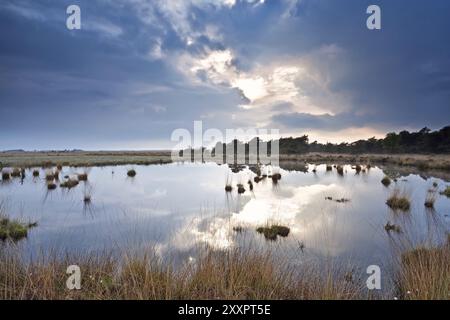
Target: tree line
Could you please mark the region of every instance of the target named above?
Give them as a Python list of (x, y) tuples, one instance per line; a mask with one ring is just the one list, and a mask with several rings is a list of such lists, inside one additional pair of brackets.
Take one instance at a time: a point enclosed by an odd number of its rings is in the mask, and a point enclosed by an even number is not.
[[(416, 132), (411, 132), (404, 130), (398, 133), (392, 132), (388, 133), (384, 138), (378, 139), (374, 137), (364, 140), (360, 140), (349, 143), (345, 142), (337, 144), (331, 143), (322, 144), (316, 141), (310, 142), (307, 134), (296, 138), (291, 137), (278, 139), (280, 154), (299, 154), (311, 152), (336, 153), (348, 153), (352, 154), (369, 153), (420, 153), (418, 154), (430, 153), (441, 154), (450, 153), (450, 125), (439, 130), (433, 131), (426, 127)], [(233, 143), (235, 148), (243, 142), (234, 139), (228, 146)], [(272, 141), (268, 141), (268, 150), (270, 153), (270, 148)], [(249, 151), (249, 144), (245, 143), (245, 150)], [(219, 142), (213, 150), (213, 152), (221, 145)], [(223, 144), (224, 150), (226, 150), (227, 145)], [(253, 138), (258, 140), (260, 138)]]

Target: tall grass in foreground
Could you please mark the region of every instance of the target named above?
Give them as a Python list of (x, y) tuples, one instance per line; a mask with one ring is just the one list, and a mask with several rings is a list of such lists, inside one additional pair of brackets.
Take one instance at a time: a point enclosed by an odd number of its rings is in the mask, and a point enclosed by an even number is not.
[(433, 248), (420, 247), (409, 251), (402, 254), (400, 260), (400, 266), (396, 280), (397, 289), (401, 298), (405, 299), (434, 300), (439, 299), (446, 300), (450, 299), (450, 243), (439, 247)]
[[(279, 261), (275, 261), (269, 252), (261, 252), (254, 249), (234, 249), (224, 252), (205, 249), (193, 263), (188, 263), (176, 269), (153, 254), (133, 257), (127, 256), (121, 260), (108, 253), (91, 255), (39, 258), (27, 263), (21, 258), (16, 249), (11, 249), (0, 251), (0, 299), (347, 299), (368, 298), (367, 291), (360, 285), (332, 272), (320, 273), (314, 268), (304, 268), (300, 271), (290, 268), (285, 268)], [(66, 288), (66, 267), (72, 264), (78, 264), (82, 271), (82, 289), (70, 291)]]
[[(255, 299), (259, 300), (272, 299), (359, 299), (392, 298), (393, 296), (370, 291), (365, 287), (366, 275), (348, 274), (345, 268), (334, 265), (324, 268), (312, 263), (293, 268), (278, 258), (274, 258), (269, 250), (235, 248), (224, 251), (216, 251), (210, 248), (199, 249), (198, 258), (177, 267), (155, 255), (151, 250), (147, 254), (118, 256), (109, 252), (73, 255), (49, 254), (36, 257), (31, 261), (24, 260), (17, 247), (4, 243), (0, 248), (0, 299), (210, 299)], [(422, 247), (405, 252), (398, 257), (399, 264), (392, 274), (383, 273), (383, 276), (390, 276), (395, 284), (395, 296), (405, 299), (449, 299), (450, 266), (449, 261), (450, 245), (446, 244), (440, 247), (430, 248)], [(66, 268), (73, 263), (81, 267), (82, 289), (70, 291), (66, 287)]]

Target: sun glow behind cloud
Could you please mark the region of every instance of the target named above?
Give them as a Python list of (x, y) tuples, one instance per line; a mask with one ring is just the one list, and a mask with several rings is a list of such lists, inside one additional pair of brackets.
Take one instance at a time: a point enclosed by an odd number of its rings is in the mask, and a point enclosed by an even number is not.
[[(83, 28), (80, 32), (66, 32), (60, 4), (27, 0), (6, 0), (0, 3), (0, 36), (6, 47), (1, 53), (0, 66), (3, 72), (0, 100), (0, 116), (10, 119), (0, 130), (0, 149), (31, 148), (93, 148), (104, 147), (130, 148), (137, 143), (144, 148), (156, 148), (168, 145), (172, 130), (179, 128), (192, 128), (193, 121), (202, 119), (207, 127), (220, 129), (258, 127), (280, 129), (282, 136), (308, 134), (313, 140), (338, 142), (383, 135), (390, 131), (415, 130), (426, 126), (435, 129), (448, 124), (448, 59), (449, 45), (442, 39), (448, 23), (449, 2), (437, 0), (440, 10), (430, 6), (424, 9), (418, 1), (412, 0), (409, 7), (419, 20), (437, 22), (413, 24), (408, 18), (409, 12), (399, 16), (392, 29), (381, 34), (368, 33), (362, 19), (366, 12), (352, 2), (341, 4), (331, 1), (323, 3), (312, 0), (284, 0), (268, 2), (253, 0), (81, 0)], [(386, 12), (401, 12), (402, 6), (394, 2), (385, 2)], [(418, 54), (410, 49), (419, 46), (425, 49)], [(37, 124), (45, 121), (54, 124), (45, 128)], [(22, 117), (10, 118), (11, 112), (21, 113)], [(37, 139), (32, 144), (27, 138), (32, 134)], [(91, 141), (92, 136), (100, 137), (96, 142)]]

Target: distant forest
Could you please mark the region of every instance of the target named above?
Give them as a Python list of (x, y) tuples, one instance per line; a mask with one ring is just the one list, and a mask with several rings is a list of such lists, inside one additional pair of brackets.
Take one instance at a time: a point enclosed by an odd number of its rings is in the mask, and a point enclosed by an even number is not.
[[(360, 154), (361, 153), (417, 153), (421, 154), (428, 153), (442, 154), (446, 153), (450, 153), (450, 126), (447, 126), (437, 131), (432, 131), (426, 127), (416, 132), (402, 131), (398, 133), (388, 133), (385, 138), (381, 139), (372, 138), (365, 140), (360, 140), (350, 143), (343, 143), (337, 144), (329, 143), (323, 144), (316, 141), (310, 143), (307, 135), (295, 138), (281, 138), (279, 141), (279, 148), (280, 154), (301, 154), (311, 152), (338, 153)], [(236, 149), (238, 144), (243, 143), (235, 140), (228, 145), (229, 148), (233, 142)], [(221, 147), (219, 142), (213, 150), (213, 155), (216, 148)], [(245, 146), (248, 153), (248, 142)], [(268, 148), (270, 153), (270, 146), (271, 142), (269, 142)], [(223, 144), (224, 149), (227, 146)]]

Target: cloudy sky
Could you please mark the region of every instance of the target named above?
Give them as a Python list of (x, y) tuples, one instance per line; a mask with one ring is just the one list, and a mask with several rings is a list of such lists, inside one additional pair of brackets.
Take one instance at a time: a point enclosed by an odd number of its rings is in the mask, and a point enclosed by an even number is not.
[[(169, 148), (171, 133), (178, 128), (193, 129), (193, 120), (202, 120), (204, 128), (256, 128), (279, 129), (282, 136), (309, 134), (311, 140), (336, 142), (384, 136), (387, 131), (414, 130), (427, 126), (435, 130), (450, 123), (450, 1), (310, 0), (192, 0), (1, 0), (0, 8), (0, 149), (146, 149)], [(380, 5), (382, 12), (382, 30), (368, 31), (366, 9), (371, 4)], [(81, 7), (81, 30), (67, 30), (66, 25), (66, 7), (75, 3)]]

